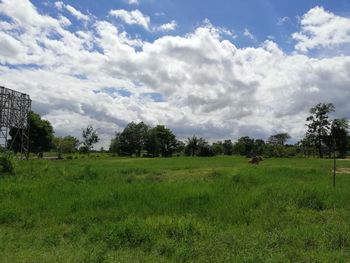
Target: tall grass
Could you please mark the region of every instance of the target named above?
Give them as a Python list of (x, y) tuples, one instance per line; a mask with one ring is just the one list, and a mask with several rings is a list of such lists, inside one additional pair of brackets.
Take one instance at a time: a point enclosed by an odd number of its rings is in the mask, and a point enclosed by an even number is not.
[(350, 214), (350, 177), (345, 174), (338, 174), (336, 189), (331, 188), (331, 161), (314, 159), (268, 159), (259, 166), (249, 166), (246, 159), (238, 157), (151, 159), (105, 158), (90, 158), (59, 161), (33, 160), (29, 162), (20, 162), (15, 176), (2, 176), (0, 182), (0, 262), (200, 262), (345, 262), (350, 256), (350, 226), (348, 222)]

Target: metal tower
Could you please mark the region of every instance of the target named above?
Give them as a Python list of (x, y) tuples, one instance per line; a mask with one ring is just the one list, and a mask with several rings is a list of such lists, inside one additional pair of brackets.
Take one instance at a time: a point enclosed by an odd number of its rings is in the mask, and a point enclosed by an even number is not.
[[(31, 109), (31, 100), (29, 95), (16, 91), (0, 86), (0, 151), (12, 150), (13, 145), (14, 141), (20, 140), (20, 148), (21, 158), (26, 157), (24, 158), (29, 158), (29, 129), (28, 116)], [(16, 128), (16, 133), (11, 137), (9, 133), (12, 128)], [(10, 144), (10, 138), (12, 139)]]

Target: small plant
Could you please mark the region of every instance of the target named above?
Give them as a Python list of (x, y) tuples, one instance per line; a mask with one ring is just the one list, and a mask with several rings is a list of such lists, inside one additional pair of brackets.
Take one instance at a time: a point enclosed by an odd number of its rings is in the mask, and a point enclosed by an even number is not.
[(2, 167), (2, 172), (11, 174), (15, 174), (16, 167), (16, 163), (14, 157), (12, 153), (6, 152), (7, 153), (2, 153), (0, 157), (0, 164)]

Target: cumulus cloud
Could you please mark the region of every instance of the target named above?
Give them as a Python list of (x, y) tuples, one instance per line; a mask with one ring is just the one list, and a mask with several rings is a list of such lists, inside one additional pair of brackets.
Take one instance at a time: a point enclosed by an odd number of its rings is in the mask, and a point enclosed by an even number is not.
[(141, 26), (146, 29), (146, 30), (155, 32), (158, 31), (163, 32), (172, 31), (176, 30), (177, 26), (177, 22), (173, 19), (171, 22), (159, 25), (151, 25), (151, 19), (149, 16), (145, 15), (140, 11), (136, 9), (137, 10), (129, 11), (121, 9), (120, 9), (118, 10), (112, 10), (108, 13), (111, 15), (122, 20), (124, 23), (132, 25), (137, 25)]
[(139, 25), (143, 27), (147, 30), (150, 30), (150, 17), (146, 15), (145, 15), (137, 9), (132, 11), (122, 10), (124, 9), (120, 9), (116, 10), (112, 10), (108, 13), (111, 15), (120, 19), (127, 24), (134, 24)]
[(322, 7), (316, 6), (318, 7), (313, 8), (303, 15), (300, 22), (301, 28), (301, 32), (297, 32), (293, 34), (292, 38), (298, 42), (295, 46), (295, 49), (302, 52), (306, 52), (312, 49), (317, 48), (336, 48), (342, 45), (350, 44), (350, 18), (338, 16), (326, 10)]
[[(240, 48), (226, 38), (224, 30), (209, 23), (204, 23), (186, 35), (162, 36), (151, 42), (132, 37), (125, 31), (108, 21), (98, 20), (69, 32), (62, 17), (57, 18), (42, 14), (28, 0), (3, 0), (0, 4), (0, 13), (9, 19), (0, 23), (0, 69), (1, 85), (30, 94), (33, 101), (33, 109), (51, 121), (58, 135), (72, 134), (79, 137), (82, 127), (92, 123), (104, 137), (99, 146), (106, 146), (114, 132), (121, 129), (130, 121), (143, 121), (152, 125), (164, 124), (172, 128), (181, 139), (194, 134), (212, 140), (230, 138), (234, 139), (246, 135), (265, 138), (274, 132), (287, 131), (296, 139), (301, 137), (305, 129), (304, 124), (309, 108), (319, 102), (326, 101), (335, 103), (339, 117), (350, 117), (349, 91), (350, 73), (350, 57), (345, 55), (318, 58), (299, 53), (288, 54), (282, 50), (278, 44), (270, 40), (263, 42), (260, 46)], [(308, 49), (323, 46), (308, 45)], [(327, 23), (320, 19), (319, 24)], [(304, 32), (303, 25), (300, 34)]]

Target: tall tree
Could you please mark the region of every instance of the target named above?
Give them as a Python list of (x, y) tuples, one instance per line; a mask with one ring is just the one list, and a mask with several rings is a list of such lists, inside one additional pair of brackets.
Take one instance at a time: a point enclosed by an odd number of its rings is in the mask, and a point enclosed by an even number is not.
[(200, 156), (205, 157), (214, 156), (215, 154), (213, 150), (211, 145), (205, 140), (202, 138), (201, 137), (198, 141), (198, 146), (197, 155)]
[(233, 153), (233, 144), (231, 140), (225, 140), (223, 144), (224, 154), (225, 155), (232, 155)]
[(188, 136), (187, 141), (185, 149), (185, 154), (189, 156), (195, 156), (198, 150), (199, 146), (199, 140), (195, 135), (191, 137), (189, 137)]
[(247, 136), (246, 136), (238, 139), (238, 140), (234, 145), (234, 149), (235, 153), (246, 156), (250, 156), (254, 155), (254, 139), (251, 138)]
[(220, 155), (224, 154), (224, 146), (222, 141), (217, 141), (219, 142), (214, 142), (211, 147), (212, 147), (212, 151), (213, 151), (215, 155)]
[(308, 128), (306, 136), (312, 140), (318, 151), (320, 158), (323, 158), (324, 153), (323, 151), (323, 147), (330, 133), (331, 129), (331, 122), (329, 119), (329, 113), (334, 112), (335, 108), (332, 103), (320, 103), (310, 109), (311, 115), (305, 120), (308, 122), (307, 126)]
[(145, 145), (145, 142), (149, 128), (145, 123), (141, 122), (140, 123), (130, 122), (124, 129), (119, 136), (119, 140), (120, 152), (122, 155), (126, 155), (131, 156), (136, 153), (136, 156), (141, 156), (142, 151)]
[(335, 149), (339, 153), (339, 157), (343, 158), (346, 157), (349, 145), (348, 144), (349, 128), (349, 124), (348, 120), (344, 119), (334, 119), (331, 126), (331, 136)]
[(91, 149), (92, 149), (94, 144), (95, 144), (99, 141), (99, 137), (97, 131), (90, 125), (89, 125), (82, 131), (82, 135), (83, 139), (81, 143), (82, 144), (81, 151), (86, 153), (90, 154)]
[[(49, 121), (42, 119), (40, 115), (33, 112), (30, 112), (28, 116), (29, 126), (30, 124), (29, 137), (29, 148), (30, 152), (37, 153), (48, 151), (53, 147), (52, 142), (54, 135), (53, 127)], [(8, 145), (12, 144), (14, 152), (19, 152), (21, 149), (21, 139), (17, 137), (13, 142), (11, 138)], [(10, 135), (13, 137), (17, 132), (17, 128), (12, 128), (10, 131)]]
[(145, 148), (149, 154), (150, 154), (155, 157), (161, 154), (162, 157), (170, 157), (175, 151), (177, 146), (177, 142), (176, 137), (172, 132), (171, 130), (162, 125), (157, 125), (157, 126), (149, 130), (148, 133), (147, 137), (145, 141)]
[(253, 150), (252, 151), (252, 155), (263, 155), (265, 150), (265, 141), (261, 139), (256, 139), (254, 142)]

